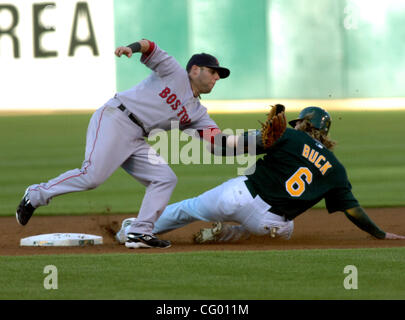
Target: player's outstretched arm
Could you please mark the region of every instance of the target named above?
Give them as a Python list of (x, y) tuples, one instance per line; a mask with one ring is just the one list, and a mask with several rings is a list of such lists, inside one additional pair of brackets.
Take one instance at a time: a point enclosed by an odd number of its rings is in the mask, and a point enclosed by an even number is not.
[(398, 240), (405, 240), (405, 236), (398, 235), (391, 233), (387, 233), (380, 229), (370, 218), (366, 213), (362, 207), (353, 207), (355, 208), (348, 209), (344, 211), (346, 217), (358, 227), (362, 230), (367, 232), (373, 236), (379, 239)]
[(388, 233), (387, 231), (385, 239), (392, 240), (405, 240), (405, 236), (399, 235), (392, 233)]
[(138, 52), (144, 53), (148, 51), (150, 45), (148, 40), (143, 39), (139, 41), (138, 41), (127, 46), (121, 46), (116, 48), (115, 53), (116, 56), (120, 57), (124, 54), (125, 55), (129, 58), (131, 57), (133, 53)]
[(221, 133), (216, 135), (211, 145), (210, 152), (216, 155), (220, 155), (224, 156), (231, 155), (239, 155), (244, 153), (248, 153), (252, 155), (256, 155), (264, 153), (270, 147), (282, 136), (286, 129), (286, 125), (287, 121), (285, 115), (285, 105), (277, 104), (273, 106), (272, 105), (269, 113), (266, 118), (266, 122), (262, 124), (262, 129), (260, 130), (247, 131), (240, 135), (228, 135)]

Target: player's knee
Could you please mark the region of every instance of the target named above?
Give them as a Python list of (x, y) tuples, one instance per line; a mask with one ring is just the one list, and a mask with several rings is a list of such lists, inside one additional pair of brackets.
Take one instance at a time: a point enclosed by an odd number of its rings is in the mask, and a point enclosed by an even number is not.
[(174, 172), (171, 172), (164, 177), (159, 180), (158, 184), (162, 185), (166, 188), (170, 189), (174, 189), (177, 183), (178, 179)]
[(101, 184), (94, 182), (89, 182), (86, 187), (88, 189), (86, 190), (91, 190), (96, 188)]
[(105, 180), (98, 177), (90, 176), (88, 176), (87, 179), (86, 187), (89, 191), (90, 190), (94, 189), (101, 185), (104, 181)]
[(178, 179), (174, 172), (172, 172), (164, 179), (164, 183), (168, 185), (169, 187), (173, 187), (174, 188), (176, 186)]

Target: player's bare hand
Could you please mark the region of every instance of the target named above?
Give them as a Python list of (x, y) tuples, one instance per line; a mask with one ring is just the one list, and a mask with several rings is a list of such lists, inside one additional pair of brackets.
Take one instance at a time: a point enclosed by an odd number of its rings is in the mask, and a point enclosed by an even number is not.
[(385, 239), (392, 240), (405, 240), (405, 236), (403, 236), (391, 233), (386, 233), (386, 235)]
[(133, 53), (131, 48), (125, 46), (121, 46), (117, 48), (116, 47), (115, 54), (116, 56), (120, 57), (124, 54), (125, 55), (129, 58), (131, 57)]

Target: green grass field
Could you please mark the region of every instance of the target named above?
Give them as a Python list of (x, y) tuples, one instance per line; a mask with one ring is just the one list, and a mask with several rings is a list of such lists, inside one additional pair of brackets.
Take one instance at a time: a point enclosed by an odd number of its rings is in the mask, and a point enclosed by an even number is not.
[[(233, 252), (229, 251), (164, 254), (132, 254), (80, 255), (20, 257), (1, 257), (0, 268), (7, 277), (1, 277), (0, 288), (0, 299), (101, 299), (206, 300), (219, 299), (223, 300), (312, 299), (318, 300), (333, 299), (405, 299), (404, 248), (397, 249), (335, 250), (302, 250)], [(349, 273), (343, 273), (346, 265), (354, 265), (357, 269), (357, 289), (345, 289), (344, 282)], [(45, 289), (46, 275), (43, 270), (48, 264), (57, 267), (57, 280), (53, 283), (57, 289)]]
[[(404, 265), (405, 248), (392, 249), (272, 251), (268, 252), (206, 252), (163, 254), (132, 253), (112, 255), (40, 256), (0, 257), (0, 299), (258, 299), (405, 299)], [(26, 187), (31, 184), (46, 181), (70, 169), (80, 167), (83, 160), (86, 130), (90, 115), (56, 115), (14, 116), (0, 117), (0, 216), (14, 215), (16, 207)], [(335, 153), (347, 169), (354, 193), (364, 207), (405, 206), (405, 112), (398, 111), (376, 112), (339, 112), (331, 112), (333, 120), (331, 135), (338, 143)], [(37, 209), (37, 215), (62, 214), (107, 214), (111, 212), (137, 212), (144, 193), (143, 187), (120, 169), (100, 187), (92, 191), (70, 194), (52, 200), (51, 206)], [(197, 164), (191, 165), (171, 165), (180, 180), (170, 201), (174, 202), (194, 196), (236, 175), (236, 171), (240, 164), (230, 165)], [(264, 115), (254, 114), (237, 115), (212, 115), (221, 128), (242, 129), (257, 128)], [(58, 269), (58, 290), (44, 290), (43, 283), (45, 276), (43, 270), (46, 265), (55, 265)], [(343, 272), (345, 265), (355, 265), (358, 269), (358, 290), (347, 290), (342, 286), (346, 276)], [(292, 119), (297, 113), (288, 113), (287, 118)]]

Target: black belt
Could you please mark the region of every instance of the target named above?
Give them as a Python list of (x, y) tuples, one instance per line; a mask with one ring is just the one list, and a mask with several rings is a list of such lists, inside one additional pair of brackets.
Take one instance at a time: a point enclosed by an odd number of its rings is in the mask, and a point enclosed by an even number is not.
[[(136, 118), (134, 114), (133, 114), (128, 110), (128, 118), (137, 125), (143, 130), (144, 136), (146, 136), (146, 130), (144, 128), (142, 123)], [(122, 104), (117, 107), (117, 108), (124, 112), (127, 108)]]
[[(244, 181), (247, 188), (251, 194), (254, 199), (258, 194), (254, 188), (254, 187), (250, 181), (248, 180), (246, 180)], [(280, 216), (283, 217), (285, 221), (288, 221), (290, 219), (287, 219), (285, 215), (279, 214), (272, 211), (271, 212), (271, 207), (268, 211), (272, 213)]]

